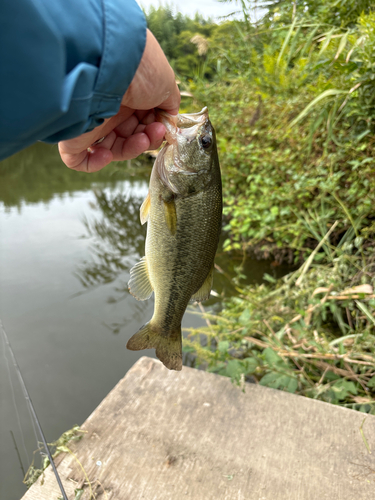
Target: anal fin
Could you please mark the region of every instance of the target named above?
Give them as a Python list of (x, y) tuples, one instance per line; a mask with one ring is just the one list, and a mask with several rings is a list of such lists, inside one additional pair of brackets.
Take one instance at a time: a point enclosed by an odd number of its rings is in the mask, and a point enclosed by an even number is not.
[(191, 296), (191, 301), (196, 302), (194, 301), (201, 302), (208, 299), (209, 299), (212, 286), (213, 282), (214, 264), (213, 264), (203, 284), (199, 290)]
[(134, 265), (130, 272), (130, 279), (128, 283), (128, 287), (131, 294), (138, 300), (147, 300), (152, 295), (153, 289), (149, 277), (147, 265), (146, 257), (143, 257), (139, 262)]

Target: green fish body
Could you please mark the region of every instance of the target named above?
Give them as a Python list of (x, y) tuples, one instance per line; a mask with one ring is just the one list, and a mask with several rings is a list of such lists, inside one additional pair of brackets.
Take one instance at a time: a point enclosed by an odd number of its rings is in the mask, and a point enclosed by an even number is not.
[(181, 370), (182, 360), (181, 321), (189, 301), (202, 301), (209, 298), (212, 285), (214, 261), (221, 228), (222, 208), (221, 178), (214, 131), (205, 108), (198, 114), (171, 116), (163, 112), (160, 119), (167, 127), (167, 143), (160, 152), (155, 162), (150, 179), (149, 193), (141, 208), (141, 222), (147, 222), (146, 256), (132, 268), (129, 284), (130, 292), (139, 300), (144, 300), (155, 294), (154, 314), (150, 322), (143, 326), (128, 342), (127, 347), (132, 350), (155, 348), (157, 356), (168, 369)]

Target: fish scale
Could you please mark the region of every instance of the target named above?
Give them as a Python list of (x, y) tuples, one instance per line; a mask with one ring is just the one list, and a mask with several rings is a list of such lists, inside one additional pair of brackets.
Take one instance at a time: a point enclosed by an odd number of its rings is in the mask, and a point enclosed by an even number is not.
[[(211, 268), (216, 250), (221, 226), (221, 217), (200, 217), (210, 206), (221, 201), (221, 192), (213, 186), (210, 191), (193, 195), (188, 199), (176, 204), (179, 236), (177, 240), (166, 231), (161, 206), (156, 203), (155, 215), (160, 224), (150, 224), (146, 253), (150, 263), (150, 269), (156, 269), (154, 273), (150, 272), (150, 280), (155, 292), (155, 316), (168, 319), (169, 324), (165, 325), (164, 334), (181, 324), (183, 315), (192, 295), (199, 290)], [(162, 274), (157, 272), (160, 266), (163, 270)], [(178, 293), (178, 297), (172, 295)], [(174, 315), (170, 314), (173, 309)]]
[[(132, 269), (129, 284), (130, 291), (139, 301), (149, 297), (153, 291), (155, 295), (154, 314), (150, 322), (143, 326), (128, 342), (128, 349), (136, 350), (154, 347), (157, 355), (167, 368), (180, 370), (182, 365), (181, 321), (190, 299), (201, 301), (208, 298), (211, 290), (214, 259), (221, 229), (222, 201), (221, 178), (214, 131), (208, 117), (207, 111), (203, 111), (195, 115), (184, 115), (180, 118), (164, 114), (162, 120), (167, 128), (167, 143), (159, 154), (151, 174), (149, 194), (141, 208), (141, 220), (147, 220), (146, 257)], [(181, 129), (177, 126), (179, 120), (186, 126)]]

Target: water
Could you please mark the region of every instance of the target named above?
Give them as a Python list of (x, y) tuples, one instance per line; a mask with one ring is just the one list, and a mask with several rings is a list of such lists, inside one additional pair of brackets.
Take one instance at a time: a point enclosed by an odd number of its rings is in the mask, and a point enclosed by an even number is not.
[[(82, 423), (140, 356), (146, 355), (154, 357), (154, 351), (131, 352), (126, 349), (126, 341), (152, 315), (153, 301), (137, 302), (127, 291), (129, 269), (144, 253), (145, 227), (139, 224), (139, 207), (147, 192), (150, 165), (134, 161), (130, 167), (123, 164), (91, 175), (70, 171), (60, 161), (56, 147), (38, 144), (0, 163), (0, 314), (48, 441), (53, 441), (74, 425)], [(26, 489), (22, 482), (23, 475), (12, 437), (13, 433), (24, 470), (30, 465), (37, 444), (30, 416), (13, 369), (7, 367), (9, 357), (0, 339), (0, 499), (5, 500), (19, 499)], [(233, 276), (235, 267), (241, 263), (241, 256), (229, 258), (219, 251), (217, 261), (227, 276), (216, 273), (214, 287), (218, 294), (232, 294), (235, 290), (228, 276)], [(261, 281), (264, 272), (274, 273), (269, 262), (247, 261), (245, 271), (251, 281)], [(183, 325), (189, 327), (203, 324), (202, 318), (187, 312)], [(278, 275), (286, 270), (278, 267)]]

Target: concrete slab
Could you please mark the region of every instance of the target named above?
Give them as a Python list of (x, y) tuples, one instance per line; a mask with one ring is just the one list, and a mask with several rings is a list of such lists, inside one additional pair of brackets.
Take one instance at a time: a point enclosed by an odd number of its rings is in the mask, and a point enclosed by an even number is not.
[[(82, 426), (88, 432), (82, 440), (70, 446), (76, 457), (68, 454), (59, 457), (58, 469), (70, 500), (74, 499), (74, 489), (86, 481), (78, 460), (85, 470), (97, 500), (177, 500), (181, 499), (206, 500), (373, 500), (375, 496), (375, 417), (368, 415), (362, 429), (373, 454), (369, 454), (359, 430), (365, 415), (354, 411), (252, 384), (247, 384), (245, 393), (233, 386), (228, 378), (184, 367), (181, 372), (168, 371), (158, 360), (142, 357), (103, 401)], [(22, 500), (54, 500), (61, 496), (52, 472), (48, 467), (42, 486), (40, 479), (24, 496)], [(90, 499), (90, 488), (85, 484), (82, 500)]]

